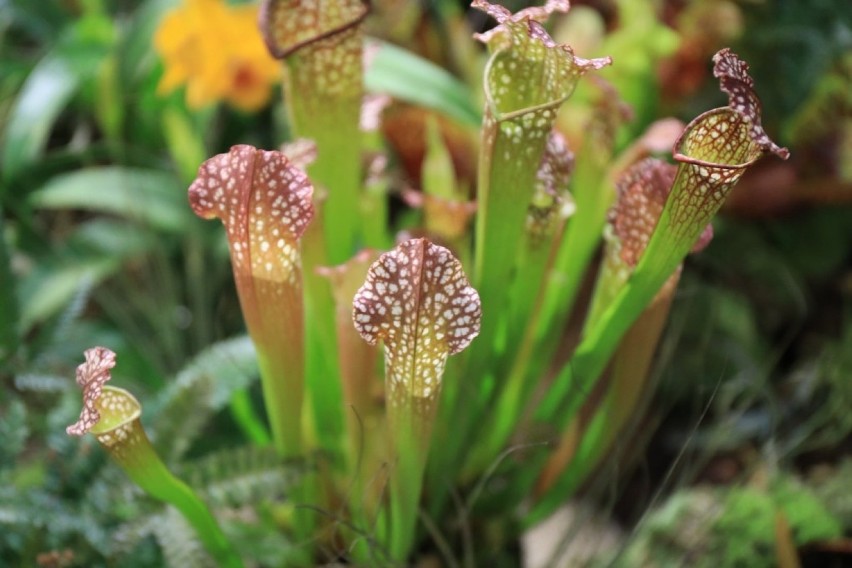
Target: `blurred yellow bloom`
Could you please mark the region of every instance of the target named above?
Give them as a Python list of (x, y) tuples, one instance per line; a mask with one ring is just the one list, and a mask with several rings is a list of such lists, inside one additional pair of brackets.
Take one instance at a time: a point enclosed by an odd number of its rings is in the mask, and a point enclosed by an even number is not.
[(164, 62), (165, 71), (158, 86), (158, 93), (165, 94), (186, 83), (186, 103), (194, 109), (224, 99), (239, 109), (248, 111), (257, 110), (266, 104), (271, 93), (271, 86), (280, 79), (280, 64), (270, 56), (257, 28), (258, 4), (230, 6), (223, 0), (185, 0), (183, 6), (169, 12), (162, 20), (154, 38), (154, 46)]

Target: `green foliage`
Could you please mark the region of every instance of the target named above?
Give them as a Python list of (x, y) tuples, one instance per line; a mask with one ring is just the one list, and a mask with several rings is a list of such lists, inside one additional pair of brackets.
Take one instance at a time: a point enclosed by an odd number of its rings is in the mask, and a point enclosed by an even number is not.
[(825, 502), (818, 498), (813, 491), (792, 478), (780, 478), (772, 485), (770, 492), (778, 508), (782, 511), (789, 523), (793, 536), (794, 541), (798, 544), (831, 539), (839, 537), (843, 534), (843, 529), (837, 518), (831, 514)]
[(46, 54), (31, 72), (17, 97), (17, 101), (11, 112), (4, 132), (2, 160), (4, 178), (8, 180), (41, 155), (47, 144), (48, 137), (60, 113), (80, 87), (92, 78), (99, 68), (108, 52), (112, 25), (108, 19), (94, 15), (74, 23), (62, 36), (52, 52)]
[(724, 489), (697, 488), (678, 492), (662, 507), (650, 514), (647, 521), (639, 530), (630, 546), (618, 562), (618, 566), (666, 566), (689, 559), (690, 565), (701, 567), (776, 566), (777, 517), (782, 514), (790, 528), (795, 544), (800, 546), (810, 542), (839, 537), (842, 533), (841, 526), (815, 494), (793, 478), (779, 478), (766, 490), (747, 487)]
[(367, 48), (375, 50), (364, 78), (365, 86), (371, 92), (387, 94), (423, 107), (441, 112), (467, 126), (478, 127), (481, 122), (481, 111), (472, 103), (473, 96), (467, 87), (442, 68), (431, 63), (408, 51), (399, 48), (389, 43), (383, 43)]
[(10, 259), (2, 217), (0, 217), (0, 289), (5, 291), (0, 297), (0, 364), (10, 358), (16, 346), (17, 339), (18, 307), (15, 296), (13, 276), (11, 270)]
[(197, 487), (214, 506), (238, 508), (262, 501), (276, 501), (287, 497), (291, 488), (307, 469), (308, 465), (299, 461), (285, 462), (270, 448), (241, 447), (233, 449), (228, 449), (209, 454), (198, 460), (184, 464), (182, 468), (193, 487)]
[(828, 475), (824, 474), (822, 479), (815, 479), (811, 484), (815, 493), (826, 508), (843, 526), (844, 532), (848, 533), (852, 528), (852, 496), (848, 489), (852, 480), (852, 460), (846, 459), (836, 468), (828, 471)]
[(212, 559), (208, 556), (195, 539), (193, 530), (177, 512), (170, 508), (162, 513), (150, 519), (150, 529), (161, 549), (167, 566), (174, 568), (185, 566), (189, 568), (200, 568), (213, 565)]
[(105, 167), (78, 171), (53, 178), (47, 185), (33, 193), (30, 200), (37, 209), (79, 209), (120, 215), (128, 221), (137, 222), (158, 231), (169, 232), (182, 232), (192, 220), (179, 189), (181, 184), (170, 174), (154, 170), (144, 170), (116, 167)]

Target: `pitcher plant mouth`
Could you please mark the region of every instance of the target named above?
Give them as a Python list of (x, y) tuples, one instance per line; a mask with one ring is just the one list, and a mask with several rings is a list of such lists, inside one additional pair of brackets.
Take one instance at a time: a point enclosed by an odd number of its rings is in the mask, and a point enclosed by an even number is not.
[(499, 122), (514, 119), (529, 113), (546, 113), (550, 109), (555, 109), (571, 95), (579, 77), (589, 70), (599, 69), (612, 63), (610, 58), (586, 60), (575, 56), (570, 46), (557, 44), (549, 35), (541, 24), (553, 13), (568, 11), (569, 3), (564, 0), (551, 0), (543, 7), (528, 8), (513, 14), (504, 7), (492, 4), (484, 0), (475, 0), (471, 6), (487, 13), (499, 23), (496, 27), (482, 34), (475, 34), (474, 38), (488, 45), (491, 55), (486, 65), (483, 86), (488, 109), (495, 120)]
[[(386, 355), (386, 375), (392, 392), (419, 399), (434, 400), (438, 396), (446, 357), (466, 348), (479, 333), (480, 306), (478, 293), (470, 285), (459, 262), (449, 250), (424, 239), (412, 239), (399, 245), (392, 251), (381, 255), (368, 270), (365, 283), (356, 293), (353, 302), (353, 319), (356, 329), (367, 342), (374, 345), (380, 340), (384, 343)], [(392, 408), (397, 401), (392, 396), (389, 403)]]
[[(775, 144), (763, 129), (761, 121), (761, 105), (754, 89), (753, 79), (748, 75), (748, 64), (726, 47), (714, 55), (714, 76), (719, 79), (721, 90), (728, 95), (729, 106), (707, 111), (691, 121), (674, 145), (673, 158), (679, 162), (725, 170), (744, 169), (751, 165), (764, 153), (770, 152), (785, 160), (789, 157), (789, 151)], [(727, 176), (720, 172), (720, 178), (709, 179), (714, 182), (723, 181)], [(712, 176), (707, 172), (700, 172), (702, 177), (707, 178)]]
[[(83, 407), (78, 421), (74, 424), (67, 427), (66, 432), (70, 435), (82, 436), (96, 428), (101, 433), (139, 416), (139, 404), (134, 400), (137, 412), (124, 413), (108, 404), (106, 408), (102, 408), (102, 400), (105, 383), (111, 379), (111, 369), (115, 367), (116, 361), (116, 354), (105, 347), (95, 347), (88, 349), (84, 352), (85, 362), (78, 366), (76, 370), (76, 383), (83, 389)], [(102, 419), (111, 426), (101, 425)], [(117, 391), (126, 392), (121, 389), (113, 389)]]
[(258, 21), (263, 38), (271, 54), (278, 59), (282, 59), (313, 43), (335, 36), (360, 25), (370, 12), (370, 3), (359, 0), (337, 0), (330, 2), (306, 2), (302, 0), (264, 0), (261, 5)]
[(262, 343), (275, 342), (300, 332), (302, 317), (302, 276), (300, 240), (314, 216), (313, 188), (306, 174), (298, 168), (281, 152), (259, 150), (249, 145), (237, 145), (225, 154), (220, 154), (206, 161), (199, 169), (198, 176), (188, 190), (190, 204), (197, 215), (205, 219), (221, 219), (227, 233), (233, 270), (246, 324), (254, 340)]

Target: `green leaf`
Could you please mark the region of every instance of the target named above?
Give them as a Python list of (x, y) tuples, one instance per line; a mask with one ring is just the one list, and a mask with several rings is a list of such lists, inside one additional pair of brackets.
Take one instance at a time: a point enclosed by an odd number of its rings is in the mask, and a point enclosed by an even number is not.
[(185, 194), (177, 179), (172, 174), (154, 170), (109, 166), (86, 169), (62, 175), (53, 179), (31, 196), (31, 203), (36, 207), (48, 209), (78, 209), (118, 215), (160, 230), (179, 233), (183, 232), (192, 220), (189, 208), (185, 201)]
[(377, 42), (374, 57), (366, 69), (365, 80), (366, 89), (371, 92), (388, 94), (398, 99), (441, 112), (465, 125), (477, 127), (481, 124), (481, 113), (475, 104), (470, 90), (444, 69), (408, 51), (387, 43)]
[(190, 389), (193, 383), (206, 380), (209, 376), (212, 382), (214, 389), (209, 401), (210, 410), (216, 411), (224, 407), (230, 399), (233, 393), (250, 385), (256, 380), (258, 371), (257, 356), (254, 345), (248, 336), (242, 336), (213, 344), (194, 358), (178, 375), (176, 379), (164, 393), (161, 403), (165, 405), (172, 404), (171, 400), (185, 390)]
[(14, 288), (14, 283), (10, 265), (10, 257), (5, 239), (3, 217), (0, 215), (0, 290), (4, 291), (0, 296), (0, 361), (6, 360), (14, 351), (17, 341), (18, 308), (16, 295), (12, 292)]
[(80, 84), (81, 78), (63, 57), (54, 53), (43, 58), (29, 76), (19, 94), (5, 131), (5, 140), (2, 157), (4, 175), (7, 179), (40, 154), (44, 148), (51, 129), (58, 116)]
[(125, 84), (146, 79), (151, 73), (153, 68), (159, 60), (152, 51), (151, 46), (156, 29), (165, 13), (170, 9), (179, 5), (178, 0), (148, 0), (140, 5), (135, 11), (121, 40), (120, 49), (121, 55), (119, 64), (121, 68), (120, 75)]
[(85, 26), (82, 19), (35, 67), (28, 77), (16, 100), (5, 129), (2, 155), (3, 177), (8, 180), (23, 167), (38, 157), (45, 149), (49, 135), (58, 117), (78, 88), (91, 78), (96, 72), (107, 53), (107, 34), (96, 22), (88, 21)]
[(85, 222), (79, 226), (69, 241), (70, 246), (74, 247), (79, 246), (87, 250), (118, 258), (124, 258), (143, 253), (158, 245), (162, 246), (150, 232), (140, 230), (139, 228), (122, 221), (104, 218), (98, 218)]
[(19, 327), (21, 331), (26, 331), (33, 325), (44, 321), (63, 309), (82, 289), (96, 284), (117, 271), (121, 266), (122, 260), (149, 250), (158, 242), (135, 227), (130, 227), (125, 223), (104, 219), (95, 219), (79, 225), (77, 229), (66, 241), (66, 245), (53, 258), (39, 262), (39, 268), (21, 283), (21, 312)]
[(116, 259), (99, 257), (76, 260), (56, 265), (44, 266), (38, 271), (23, 281), (21, 288), (22, 292), (19, 328), (22, 332), (29, 330), (33, 325), (44, 321), (62, 309), (75, 295), (81, 288), (95, 284), (119, 267)]

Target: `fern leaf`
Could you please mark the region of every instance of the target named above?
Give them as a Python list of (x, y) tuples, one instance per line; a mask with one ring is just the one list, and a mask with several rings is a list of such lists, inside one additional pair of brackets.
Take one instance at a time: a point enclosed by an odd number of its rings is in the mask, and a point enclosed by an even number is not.
[(235, 391), (248, 387), (257, 377), (257, 365), (254, 347), (248, 336), (242, 336), (213, 344), (194, 358), (178, 375), (175, 381), (164, 390), (153, 413), (158, 417), (153, 434), (158, 449), (170, 463), (180, 458), (199, 434), (203, 426), (212, 414), (226, 405)]
[(262, 448), (247, 446), (217, 452), (184, 467), (184, 475), (192, 486), (204, 494), (212, 506), (229, 506), (233, 507), (284, 497), (289, 487), (304, 473), (305, 467), (304, 462), (284, 461), (275, 452), (273, 448)]
[(194, 530), (189, 526), (185, 520), (175, 509), (169, 507), (161, 514), (156, 516), (156, 522), (152, 522), (152, 531), (162, 550), (167, 566), (174, 568), (215, 568), (216, 564), (207, 554), (200, 543), (196, 538)]
[(214, 389), (213, 378), (209, 375), (199, 375), (195, 380), (179, 383), (168, 395), (167, 403), (157, 414), (157, 426), (154, 437), (154, 444), (160, 456), (168, 463), (174, 463), (182, 457), (199, 434), (213, 412), (213, 393)]

